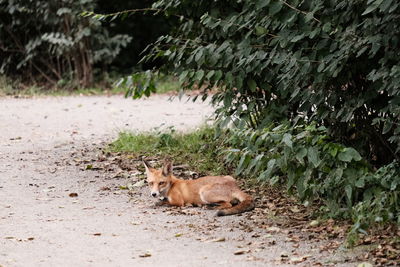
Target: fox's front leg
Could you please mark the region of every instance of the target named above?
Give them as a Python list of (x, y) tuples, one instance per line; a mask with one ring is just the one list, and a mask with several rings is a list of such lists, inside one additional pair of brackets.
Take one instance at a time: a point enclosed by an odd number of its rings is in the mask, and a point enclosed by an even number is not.
[(178, 192), (179, 193), (170, 194), (168, 197), (168, 203), (173, 206), (184, 206), (185, 203), (183, 198), (181, 194)]
[(154, 206), (158, 207), (159, 206), (167, 205), (168, 203), (168, 199), (166, 198), (162, 198), (164, 199), (158, 199), (154, 204)]

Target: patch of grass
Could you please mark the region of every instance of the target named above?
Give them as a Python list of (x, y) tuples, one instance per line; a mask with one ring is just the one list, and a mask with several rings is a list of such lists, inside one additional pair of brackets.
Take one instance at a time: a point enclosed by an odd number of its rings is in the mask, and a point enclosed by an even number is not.
[(181, 91), (181, 86), (177, 78), (176, 77), (168, 76), (161, 76), (159, 80), (156, 85), (156, 92), (160, 94), (163, 94), (171, 92), (179, 92), (180, 89)]
[(112, 152), (122, 152), (132, 154), (136, 157), (144, 156), (149, 157), (158, 157), (161, 159), (168, 159), (173, 161), (175, 165), (185, 164), (190, 166), (191, 169), (201, 174), (218, 175), (226, 173), (225, 166), (219, 156), (219, 152), (220, 145), (215, 137), (215, 132), (213, 128), (206, 126), (189, 133), (180, 133), (171, 128), (166, 131), (158, 131), (143, 133), (120, 133), (119, 138), (111, 144), (108, 149)]
[(98, 87), (90, 88), (67, 89), (61, 88), (53, 88), (47, 89), (42, 87), (36, 86), (32, 86), (26, 87), (22, 89), (14, 89), (11, 85), (7, 86), (2, 86), (0, 81), (0, 96), (7, 96), (5, 95), (14, 96), (24, 96), (28, 97), (37, 96), (66, 96), (87, 95), (85, 96), (92, 95), (109, 95), (124, 94), (124, 90), (118, 88), (114, 88), (110, 90)]
[[(64, 81), (59, 83), (56, 87), (48, 88), (38, 85), (32, 85), (28, 86), (20, 83), (19, 81), (13, 80), (3, 75), (4, 76), (0, 76), (0, 96), (24, 96), (28, 97), (35, 96), (65, 96), (88, 95), (122, 95), (126, 93), (126, 89), (121, 87), (112, 86), (108, 88), (117, 78), (109, 78), (107, 82), (102, 82), (98, 84), (98, 86), (91, 88), (78, 88), (72, 89), (68, 87), (69, 83)], [(163, 94), (174, 91), (179, 92), (180, 85), (176, 77), (160, 75), (156, 85), (156, 93)]]
[(14, 86), (12, 81), (5, 76), (4, 75), (0, 75), (0, 96), (11, 95), (14, 90)]

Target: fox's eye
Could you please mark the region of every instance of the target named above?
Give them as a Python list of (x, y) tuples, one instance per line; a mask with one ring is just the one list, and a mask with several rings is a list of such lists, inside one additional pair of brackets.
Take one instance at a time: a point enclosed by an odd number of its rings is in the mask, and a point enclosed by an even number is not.
[(160, 185), (164, 185), (165, 183), (166, 182), (162, 181), (158, 184)]

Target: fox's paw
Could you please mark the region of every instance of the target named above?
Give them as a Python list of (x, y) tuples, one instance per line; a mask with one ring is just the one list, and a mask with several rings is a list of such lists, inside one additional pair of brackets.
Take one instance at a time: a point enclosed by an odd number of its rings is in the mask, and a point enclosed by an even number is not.
[(154, 206), (157, 207), (165, 205), (168, 203), (167, 199), (161, 199), (157, 201), (154, 203)]
[(219, 210), (215, 215), (215, 216), (220, 217), (221, 216), (225, 216), (226, 215), (225, 211), (221, 210)]

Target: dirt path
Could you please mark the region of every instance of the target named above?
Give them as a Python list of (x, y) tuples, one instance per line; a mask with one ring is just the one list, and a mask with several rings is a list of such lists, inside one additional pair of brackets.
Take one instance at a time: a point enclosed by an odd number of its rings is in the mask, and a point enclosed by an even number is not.
[(146, 188), (138, 188), (138, 195), (131, 197), (119, 187), (128, 183), (136, 174), (126, 177), (119, 177), (106, 170), (84, 170), (77, 162), (88, 155), (96, 158), (96, 148), (116, 137), (117, 133), (124, 129), (142, 131), (162, 126), (173, 126), (179, 130), (192, 129), (201, 124), (213, 109), (206, 104), (174, 100), (170, 103), (166, 97), (156, 96), (149, 99), (134, 101), (124, 99), (118, 96), (100, 97), (74, 97), (27, 99), (0, 98), (0, 266), (227, 266), (272, 266), (293, 264), (322, 266), (333, 262), (335, 266), (350, 266), (344, 256), (332, 257), (329, 251), (321, 251), (319, 241), (308, 241), (290, 242), (293, 233), (269, 225), (268, 219), (255, 213), (219, 218), (213, 216), (214, 212), (197, 208), (174, 209), (153, 207), (149, 197), (144, 193)]

